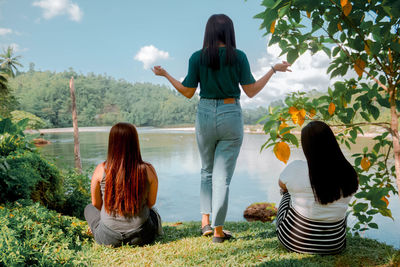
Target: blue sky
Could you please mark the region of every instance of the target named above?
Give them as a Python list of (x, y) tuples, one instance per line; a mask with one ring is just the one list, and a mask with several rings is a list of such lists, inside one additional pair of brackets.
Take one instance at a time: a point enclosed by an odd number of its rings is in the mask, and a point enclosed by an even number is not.
[[(272, 47), (267, 50), (267, 37), (263, 37), (264, 31), (259, 29), (262, 20), (253, 19), (253, 16), (264, 10), (260, 0), (204, 0), (200, 1), (186, 0), (107, 1), (102, 0), (0, 0), (0, 44), (2, 48), (13, 44), (17, 53), (22, 55), (23, 70), (27, 70), (30, 62), (34, 62), (37, 70), (63, 71), (72, 66), (77, 72), (104, 74), (134, 82), (167, 83), (164, 79), (155, 76), (148, 67), (158, 63), (179, 80), (186, 75), (188, 59), (193, 52), (201, 48), (203, 39), (205, 24), (211, 15), (217, 13), (227, 14), (233, 20), (235, 28), (237, 47), (246, 52), (254, 75), (258, 78), (269, 69), (271, 64), (280, 61), (277, 57), (281, 50), (277, 47)], [(298, 80), (299, 75), (281, 73), (254, 99), (243, 98), (245, 104), (252, 106), (263, 105), (291, 91), (303, 89), (311, 90), (313, 86), (322, 87), (329, 82), (324, 76), (316, 82), (314, 75), (321, 76), (327, 62), (320, 58), (316, 60), (307, 55), (295, 63), (309, 75), (304, 82)], [(309, 76), (313, 63), (318, 71)], [(306, 66), (300, 66), (301, 60), (305, 60)]]

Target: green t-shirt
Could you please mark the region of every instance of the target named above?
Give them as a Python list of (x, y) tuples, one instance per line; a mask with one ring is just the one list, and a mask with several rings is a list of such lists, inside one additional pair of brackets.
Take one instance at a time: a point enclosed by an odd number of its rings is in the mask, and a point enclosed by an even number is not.
[(256, 81), (251, 73), (249, 63), (245, 54), (245, 53), (238, 49), (236, 49), (237, 61), (232, 65), (228, 65), (225, 63), (226, 55), (226, 51), (225, 47), (219, 47), (220, 65), (220, 70), (214, 70), (201, 63), (202, 50), (196, 51), (189, 60), (188, 74), (182, 83), (185, 87), (196, 88), (200, 81), (200, 97), (205, 98), (219, 99), (230, 98), (240, 98), (240, 92), (239, 83), (242, 85), (252, 84)]

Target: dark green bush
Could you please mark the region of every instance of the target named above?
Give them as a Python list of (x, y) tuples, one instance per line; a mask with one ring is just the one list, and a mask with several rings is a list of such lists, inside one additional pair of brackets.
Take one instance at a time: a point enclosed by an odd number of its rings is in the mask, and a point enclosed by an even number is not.
[(11, 202), (20, 199), (31, 199), (38, 202), (50, 208), (55, 209), (61, 206), (64, 199), (63, 192), (63, 183), (61, 175), (57, 168), (52, 164), (43, 159), (37, 152), (26, 150), (19, 150), (9, 154), (8, 156), (3, 158), (6, 168), (0, 172), (0, 196), (1, 202)]
[(90, 265), (90, 260), (84, 252), (88, 250), (93, 239), (88, 234), (86, 222), (80, 220), (72, 217), (62, 215), (49, 210), (37, 203), (34, 204), (30, 201), (23, 200), (4, 206), (0, 206), (0, 265), (11, 266), (35, 265), (42, 266), (54, 266), (65, 265), (69, 266), (80, 265)]
[(61, 210), (59, 211), (64, 214), (77, 217), (83, 219), (84, 217), (83, 215), (85, 206), (91, 201), (90, 184), (90, 180), (87, 173), (79, 174), (74, 170), (68, 170), (67, 172), (63, 173), (64, 183), (65, 197), (65, 201)]

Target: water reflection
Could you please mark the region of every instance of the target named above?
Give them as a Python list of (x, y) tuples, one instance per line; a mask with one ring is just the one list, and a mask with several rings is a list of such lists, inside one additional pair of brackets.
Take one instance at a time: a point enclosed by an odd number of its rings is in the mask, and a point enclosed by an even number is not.
[[(139, 128), (139, 135), (143, 159), (153, 164), (159, 176), (159, 193), (157, 205), (164, 221), (186, 221), (199, 220), (200, 161), (194, 133), (189, 131), (181, 131), (161, 130), (149, 128)], [(260, 147), (266, 140), (265, 135), (251, 134), (245, 134), (243, 144), (234, 175), (231, 182), (229, 205), (227, 220), (234, 221), (243, 220), (243, 211), (250, 203), (265, 201), (279, 203), (280, 197), (277, 183), (279, 175), (285, 165), (276, 159), (270, 149), (260, 153)], [(81, 153), (82, 163), (85, 169), (104, 161), (107, 151), (108, 131), (103, 132), (80, 132)], [(56, 164), (61, 167), (74, 167), (72, 133), (58, 133), (56, 134), (48, 134), (44, 137), (52, 142), (52, 144), (41, 148), (42, 154), (55, 160)], [(380, 229), (367, 231), (366, 236), (380, 240), (400, 248), (400, 223), (385, 217), (377, 216)], [(394, 218), (400, 218), (400, 203), (397, 196), (391, 196), (390, 205)], [(304, 159), (304, 155), (300, 149), (291, 149), (291, 160)], [(366, 145), (370, 145), (369, 139), (361, 137), (355, 149), (360, 150)], [(350, 157), (350, 151), (343, 149), (346, 157)], [(349, 225), (354, 224), (354, 218), (349, 218)]]

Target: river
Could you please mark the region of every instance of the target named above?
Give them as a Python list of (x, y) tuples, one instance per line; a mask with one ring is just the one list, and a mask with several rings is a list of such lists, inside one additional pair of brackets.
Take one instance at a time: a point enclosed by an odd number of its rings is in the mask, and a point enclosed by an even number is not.
[[(153, 164), (158, 174), (159, 180), (159, 191), (156, 205), (164, 221), (172, 222), (181, 221), (199, 221), (200, 161), (194, 133), (192, 129), (172, 129), (138, 128), (142, 155), (143, 159)], [(244, 139), (234, 175), (231, 182), (228, 214), (227, 221), (244, 221), (243, 212), (247, 206), (254, 202), (270, 202), (279, 203), (280, 197), (277, 183), (279, 175), (285, 166), (285, 164), (277, 160), (270, 149), (260, 153), (260, 147), (267, 139), (265, 135), (245, 133)], [(101, 127), (96, 129), (84, 129), (80, 134), (80, 148), (83, 168), (92, 168), (106, 158), (109, 127)], [(57, 133), (46, 133), (43, 137), (52, 143), (40, 148), (42, 154), (49, 158), (54, 159), (56, 164), (62, 168), (74, 166), (73, 147), (73, 136), (71, 132), (65, 132), (61, 130)], [(360, 235), (372, 238), (400, 248), (400, 202), (398, 196), (391, 196), (389, 207), (392, 211), (393, 217), (398, 220), (393, 221), (389, 218), (377, 215), (376, 220), (379, 226), (378, 230), (369, 230)], [(364, 145), (372, 144), (370, 138), (359, 138), (357, 146), (351, 149), (359, 152)], [(301, 149), (292, 148), (290, 160), (305, 159)], [(347, 225), (352, 226), (356, 221), (350, 216)], [(345, 154), (348, 158), (350, 153), (347, 149), (343, 148)]]

